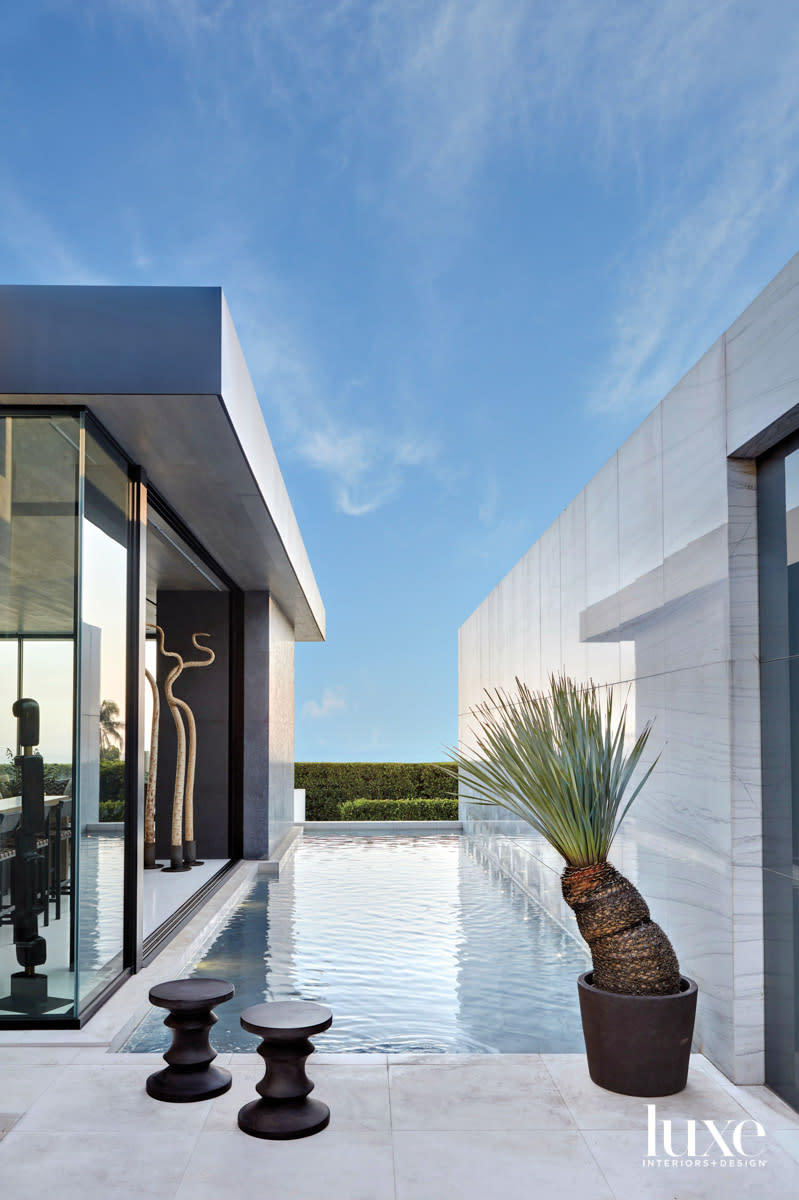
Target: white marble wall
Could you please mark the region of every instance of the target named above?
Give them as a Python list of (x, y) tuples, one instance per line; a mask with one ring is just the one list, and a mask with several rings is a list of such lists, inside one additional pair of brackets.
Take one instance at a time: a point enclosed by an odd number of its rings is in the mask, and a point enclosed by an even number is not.
[(294, 629), (277, 603), (269, 597), (268, 703), (268, 832), (269, 854), (273, 856), (289, 833), (293, 830), (294, 808)]
[[(673, 389), (463, 625), (459, 635), (460, 739), (469, 745), (469, 709), (488, 687), (509, 687), (517, 674), (534, 688), (544, 687), (548, 672), (562, 668), (577, 678), (616, 687), (628, 699), (636, 730), (652, 719), (651, 753), (661, 753), (655, 772), (629, 814), (611, 857), (638, 885), (675, 945), (683, 971), (700, 983), (696, 1041), (713, 1062), (738, 1083), (761, 1082), (764, 1068), (758, 595), (757, 584), (756, 471), (753, 458), (727, 456), (761, 452), (799, 426), (799, 261), (798, 255)], [(558, 858), (545, 844), (501, 810), (462, 806), (462, 819), (557, 919), (577, 933), (572, 915), (560, 899)]]

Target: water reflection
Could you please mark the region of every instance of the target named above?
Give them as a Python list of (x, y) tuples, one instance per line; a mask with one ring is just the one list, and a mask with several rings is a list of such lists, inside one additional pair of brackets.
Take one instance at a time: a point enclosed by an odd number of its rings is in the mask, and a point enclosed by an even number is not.
[[(456, 834), (401, 837), (306, 835), (279, 880), (258, 880), (192, 973), (226, 977), (236, 985), (236, 999), (218, 1010), (213, 1042), (219, 1050), (254, 1050), (256, 1042), (239, 1028), (238, 1014), (247, 1006), (267, 1000), (303, 999), (321, 1002), (333, 1009), (334, 1025), (317, 1043), (319, 1050), (377, 1052), (516, 1053), (577, 1051), (583, 1049), (575, 982), (588, 961), (578, 945), (534, 901), (483, 857), (476, 845)], [(130, 1050), (156, 1050), (164, 1047), (163, 1015), (153, 1012), (125, 1046)]]

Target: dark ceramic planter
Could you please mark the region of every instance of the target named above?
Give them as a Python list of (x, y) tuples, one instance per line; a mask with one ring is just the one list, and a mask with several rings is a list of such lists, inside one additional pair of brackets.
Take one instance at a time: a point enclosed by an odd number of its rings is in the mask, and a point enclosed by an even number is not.
[(674, 1094), (684, 1089), (687, 1079), (697, 1000), (697, 984), (692, 980), (681, 976), (681, 991), (672, 995), (658, 996), (641, 996), (611, 993), (594, 987), (591, 981), (594, 972), (586, 972), (578, 978), (578, 992), (590, 1076), (593, 1082), (607, 1090), (631, 1096), (652, 1097)]

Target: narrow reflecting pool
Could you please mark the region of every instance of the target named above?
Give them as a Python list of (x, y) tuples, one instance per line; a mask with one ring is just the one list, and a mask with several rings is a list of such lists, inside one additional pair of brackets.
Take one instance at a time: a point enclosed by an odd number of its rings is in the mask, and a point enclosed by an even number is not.
[[(268, 1000), (300, 998), (328, 1004), (334, 1014), (334, 1025), (316, 1042), (319, 1051), (482, 1053), (576, 1052), (583, 1049), (576, 986), (577, 975), (591, 965), (586, 952), (467, 839), (455, 833), (418, 836), (318, 835), (306, 833), (279, 880), (258, 880), (190, 974), (227, 978), (236, 985), (236, 997), (218, 1010), (213, 1040), (219, 1051), (254, 1051), (258, 1042), (239, 1027), (238, 1015), (245, 1007)], [(125, 1050), (146, 1051), (165, 1048), (163, 1013), (152, 1012), (128, 1040)]]

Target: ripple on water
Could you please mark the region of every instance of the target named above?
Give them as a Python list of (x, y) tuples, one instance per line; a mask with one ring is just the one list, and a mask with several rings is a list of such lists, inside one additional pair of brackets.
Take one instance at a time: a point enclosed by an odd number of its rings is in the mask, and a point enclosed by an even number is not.
[[(236, 908), (191, 974), (221, 976), (236, 983), (236, 999), (219, 1008), (212, 1040), (219, 1051), (252, 1051), (258, 1041), (241, 1029), (237, 1017), (245, 1007), (268, 1000), (305, 999), (327, 1004), (334, 1013), (333, 1026), (316, 1040), (319, 1051), (486, 1053), (574, 1052), (583, 1049), (576, 985), (576, 976), (590, 965), (586, 952), (532, 900), (486, 859), (477, 845), (459, 834), (414, 836), (305, 835), (279, 880), (258, 879), (244, 901)], [(159, 1050), (166, 1044), (162, 1013), (152, 1012), (124, 1046), (128, 1050)]]

